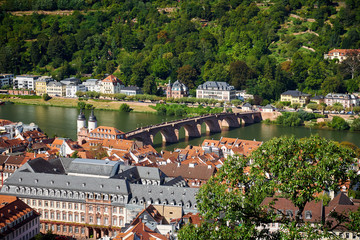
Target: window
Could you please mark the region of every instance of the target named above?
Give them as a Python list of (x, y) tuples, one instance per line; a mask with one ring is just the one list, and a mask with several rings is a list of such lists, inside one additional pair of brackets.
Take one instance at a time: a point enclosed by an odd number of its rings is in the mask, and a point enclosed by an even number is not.
[(63, 218), (62, 216), (63, 219), (62, 220), (66, 221), (66, 213), (63, 213)]
[(42, 206), (42, 201), (40, 200), (38, 200), (38, 206)]
[(108, 207), (105, 207), (104, 210), (105, 213), (109, 212), (108, 211)]
[(63, 203), (62, 206), (63, 209), (66, 209), (66, 203)]
[(52, 219), (54, 219), (54, 214), (55, 213), (51, 212), (50, 217)]
[(81, 204), (81, 210), (85, 210), (85, 205), (83, 204)]
[(53, 208), (54, 206), (54, 205), (53, 201), (50, 201), (50, 207)]
[(91, 215), (89, 218), (89, 222), (92, 223), (93, 223), (93, 217)]
[(45, 218), (48, 219), (48, 212), (45, 212)]
[(61, 226), (59, 225), (57, 225), (57, 232), (60, 232), (61, 230)]
[(44, 204), (45, 207), (48, 207), (48, 201), (45, 201)]
[(36, 206), (36, 200), (33, 200), (32, 202), (33, 206)]
[(60, 220), (60, 213), (57, 213), (56, 215), (56, 219), (59, 220)]
[(84, 234), (85, 234), (85, 228), (81, 228), (81, 233)]
[(305, 218), (307, 219), (311, 219), (312, 217), (312, 212), (310, 211), (305, 211)]
[(89, 212), (92, 212), (93, 211), (93, 207), (91, 206), (89, 206)]
[(107, 225), (109, 224), (109, 223), (107, 216), (105, 219), (105, 223), (103, 224)]
[(75, 222), (78, 222), (79, 220), (79, 215), (77, 214), (75, 214)]
[(293, 211), (291, 210), (286, 210), (286, 217), (291, 218), (293, 217)]
[(113, 221), (112, 225), (117, 225), (117, 218), (115, 217), (113, 217)]
[(81, 222), (85, 222), (85, 216), (83, 215), (81, 215)]
[(73, 221), (73, 215), (71, 214), (69, 214), (69, 221)]
[(100, 217), (97, 217), (97, 222), (96, 223), (97, 225), (101, 225), (101, 221)]
[(67, 227), (65, 226), (63, 226), (63, 232), (67, 232)]
[(72, 204), (70, 203), (68, 203), (68, 209), (72, 209)]
[(56, 208), (60, 208), (60, 203), (58, 202), (56, 202)]
[(69, 233), (72, 233), (73, 231), (73, 227), (71, 226), (69, 226)]
[(119, 208), (119, 213), (122, 214), (123, 214), (123, 208)]
[(75, 227), (75, 233), (79, 233), (79, 228), (77, 227)]
[(98, 205), (97, 209), (97, 212), (100, 212), (100, 207)]
[(122, 226), (123, 224), (123, 219), (120, 219), (119, 224), (119, 226)]
[(117, 213), (117, 207), (113, 207), (113, 213)]
[(78, 210), (76, 209), (78, 209), (78, 204), (74, 204), (74, 209)]

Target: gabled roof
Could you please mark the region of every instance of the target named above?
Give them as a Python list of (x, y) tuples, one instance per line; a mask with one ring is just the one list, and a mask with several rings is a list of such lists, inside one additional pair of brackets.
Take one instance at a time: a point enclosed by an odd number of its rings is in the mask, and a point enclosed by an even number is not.
[(137, 224), (130, 226), (124, 233), (120, 233), (113, 239), (116, 240), (135, 240), (133, 239), (142, 240), (167, 240), (167, 237), (164, 236), (159, 233), (155, 232), (149, 228), (140, 220), (136, 223)]
[(123, 84), (118, 78), (113, 75), (109, 75), (109, 76), (102, 80), (102, 82), (109, 82), (114, 84), (118, 84), (116, 83), (123, 85)]
[[(113, 127), (102, 126), (98, 126), (98, 127), (91, 131), (90, 133), (101, 133), (115, 135), (120, 135), (125, 134), (125, 133)], [(95, 138), (93, 135), (91, 138)]]

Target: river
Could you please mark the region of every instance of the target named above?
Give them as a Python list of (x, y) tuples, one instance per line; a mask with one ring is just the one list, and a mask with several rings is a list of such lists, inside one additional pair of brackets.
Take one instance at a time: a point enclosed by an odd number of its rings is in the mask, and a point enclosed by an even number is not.
[[(205, 132), (205, 126), (202, 126), (202, 138), (185, 139), (184, 129), (180, 130), (180, 142), (166, 145), (162, 144), (160, 132), (154, 137), (154, 147), (158, 150), (164, 149), (171, 150), (178, 147), (182, 148), (188, 145), (200, 145), (205, 138), (220, 139), (221, 136), (251, 140), (266, 141), (273, 137), (277, 137), (285, 135), (293, 135), (297, 137), (306, 137), (312, 134), (317, 134), (323, 137), (337, 141), (348, 141), (360, 146), (360, 132), (336, 131), (298, 127), (287, 127), (275, 125), (269, 125), (258, 123), (247, 126), (223, 131), (224, 132), (208, 135)], [(76, 141), (76, 120), (80, 110), (73, 108), (68, 108), (41, 106), (25, 105), (17, 105), (8, 104), (0, 106), (0, 119), (7, 119), (14, 122), (35, 123), (46, 133), (51, 137), (55, 135), (62, 137), (69, 137)], [(132, 130), (138, 127), (155, 124), (176, 119), (174, 116), (165, 116), (149, 113), (124, 113), (116, 111), (95, 110), (95, 114), (98, 121), (98, 125), (111, 126), (125, 132)], [(85, 111), (87, 119), (91, 111)]]

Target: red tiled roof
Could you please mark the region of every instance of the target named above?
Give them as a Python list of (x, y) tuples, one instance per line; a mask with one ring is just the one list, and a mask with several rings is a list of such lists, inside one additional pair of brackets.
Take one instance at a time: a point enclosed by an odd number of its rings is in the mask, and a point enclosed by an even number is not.
[(115, 83), (119, 83), (123, 85), (123, 84), (118, 78), (113, 75), (109, 75), (109, 76), (102, 80), (102, 82), (108, 82)]

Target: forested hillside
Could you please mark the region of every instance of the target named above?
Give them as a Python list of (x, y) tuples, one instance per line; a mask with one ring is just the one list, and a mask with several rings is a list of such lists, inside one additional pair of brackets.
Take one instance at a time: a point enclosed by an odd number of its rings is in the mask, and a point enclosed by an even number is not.
[[(1, 2), (0, 51), (0, 72), (18, 74), (29, 73), (53, 75), (57, 80), (72, 75), (93, 74), (93, 77), (101, 77), (105, 74), (114, 72), (128, 85), (136, 85), (142, 87), (146, 93), (153, 94), (156, 90), (154, 83), (161, 84), (178, 79), (193, 89), (199, 84), (209, 80), (229, 82), (238, 89), (244, 89), (265, 99), (272, 100), (278, 99), (280, 93), (288, 89), (297, 89), (314, 94), (325, 94), (329, 92), (351, 92), (359, 90), (359, 61), (346, 61), (341, 64), (325, 60), (323, 54), (334, 48), (360, 48), (360, 0), (337, 1), (325, 0), (273, 0), (269, 1), (235, 0), (136, 1), (132, 0), (6, 0)], [(76, 10), (71, 12), (56, 11), (51, 14), (38, 14), (37, 10), (53, 11), (58, 10)], [(36, 11), (23, 13), (14, 11)]]

